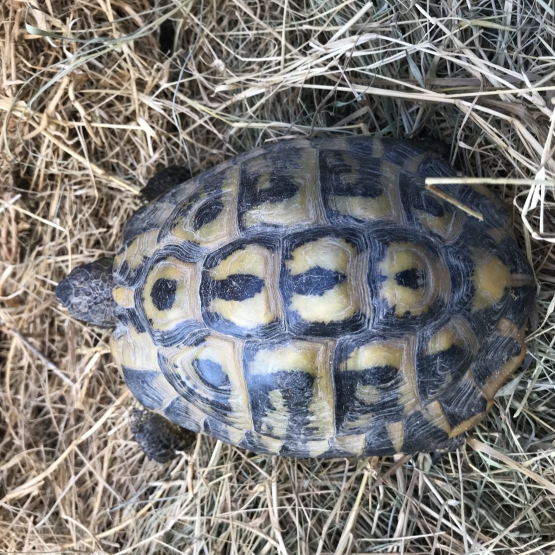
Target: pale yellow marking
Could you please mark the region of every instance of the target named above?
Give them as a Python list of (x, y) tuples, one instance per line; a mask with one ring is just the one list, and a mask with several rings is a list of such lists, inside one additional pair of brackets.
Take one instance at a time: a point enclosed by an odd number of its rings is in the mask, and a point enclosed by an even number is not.
[(264, 280), (267, 276), (269, 265), (269, 259), (272, 255), (271, 251), (265, 247), (257, 244), (248, 244), (243, 248), (239, 248), (231, 253), (228, 257), (223, 260), (214, 268), (209, 271), (211, 277), (216, 280), (223, 280), (234, 274), (240, 274), (253, 275)]
[(157, 348), (154, 344), (148, 332), (140, 333), (130, 324), (127, 326), (118, 325), (114, 331), (110, 339), (110, 345), (113, 356), (117, 364), (121, 368), (123, 366), (138, 370), (151, 370), (160, 371), (157, 355)]
[(355, 371), (376, 367), (391, 366), (400, 370), (403, 358), (404, 345), (387, 342), (372, 342), (355, 348), (349, 356), (346, 363), (346, 370)]
[(175, 398), (177, 394), (175, 390), (172, 386), (167, 380), (163, 373), (161, 373), (155, 377), (151, 384), (152, 388), (158, 392), (162, 397), (161, 405), (157, 408), (162, 408), (166, 406)]
[(472, 258), (475, 265), (472, 281), (476, 290), (472, 305), (472, 312), (475, 312), (487, 309), (499, 303), (503, 297), (506, 288), (510, 287), (511, 283), (511, 279), (510, 270), (503, 264), (499, 258), (480, 248), (471, 248)]
[(301, 318), (308, 322), (321, 322), (327, 324), (331, 322), (346, 320), (351, 317), (356, 313), (359, 306), (357, 301), (355, 292), (347, 281), (337, 285), (320, 296), (302, 295), (294, 293), (291, 298), (290, 309), (298, 312)]
[(488, 236), (490, 236), (495, 242), (498, 245), (508, 237), (513, 237), (513, 233), (508, 226), (498, 228), (494, 228), (487, 231)]
[(355, 248), (348, 242), (344, 238), (332, 237), (324, 237), (314, 241), (306, 243), (296, 248), (292, 253), (292, 259), (287, 261), (286, 264), (292, 276), (302, 274), (317, 266), (332, 271), (347, 273), (349, 263), (353, 260), (356, 254)]
[(353, 435), (335, 436), (333, 440), (333, 444), (339, 449), (346, 451), (353, 457), (358, 457), (363, 454), (366, 441), (366, 434), (361, 434), (359, 435)]
[[(400, 317), (408, 312), (412, 315), (419, 315), (427, 312), (433, 302), (438, 296), (444, 299), (449, 295), (450, 282), (447, 269), (441, 260), (429, 260), (424, 250), (418, 245), (408, 242), (398, 242), (389, 244), (386, 255), (379, 264), (379, 271), (388, 278), (383, 282), (380, 292), (380, 297), (390, 305), (395, 307), (395, 316)], [(412, 269), (420, 271), (424, 274), (426, 285), (415, 289), (398, 285), (395, 278), (396, 273)]]
[(424, 407), (423, 413), (427, 421), (449, 434), (451, 432), (451, 428), (446, 418), (443, 410), (439, 401), (434, 401)]
[(371, 156), (374, 158), (378, 159), (383, 160), (384, 154), (384, 147), (383, 142), (379, 139), (373, 138), (372, 141)]
[[(203, 247), (214, 248), (231, 241), (239, 236), (239, 232), (236, 220), (236, 216), (239, 174), (239, 167), (231, 166), (222, 170), (223, 178), (220, 201), (224, 207), (215, 219), (194, 231), (194, 220), (198, 212), (207, 201), (212, 202), (214, 198), (213, 193), (204, 193), (186, 215), (176, 220), (170, 234), (164, 239), (164, 243), (180, 243), (184, 241), (192, 241)], [(210, 175), (210, 179), (217, 179), (218, 175)], [(188, 197), (183, 204), (190, 202)]]
[[(289, 227), (301, 224), (310, 225), (322, 224), (326, 222), (324, 214), (319, 197), (319, 190), (317, 166), (317, 151), (311, 148), (304, 148), (296, 151), (300, 156), (297, 162), (299, 167), (293, 167), (281, 170), (298, 188), (297, 194), (290, 198), (274, 202), (269, 201), (255, 206), (243, 215), (243, 223), (248, 227), (261, 223)], [(261, 156), (260, 158), (251, 160), (246, 164), (248, 172), (259, 176), (258, 186), (260, 190), (270, 189), (272, 185), (270, 179), (275, 163), (273, 157)]]
[(304, 443), (304, 447), (307, 449), (309, 457), (316, 457), (326, 452), (329, 448), (329, 439), (323, 439), (321, 440), (309, 440)]
[(209, 305), (209, 311), (218, 313), (225, 319), (245, 329), (253, 329), (259, 326), (269, 324), (276, 319), (276, 315), (272, 308), (267, 288), (263, 287), (260, 293), (242, 301), (226, 300), (218, 298), (212, 299)]
[(124, 261), (127, 262), (130, 270), (135, 270), (142, 264), (144, 260), (149, 258), (157, 248), (157, 240), (159, 229), (156, 229), (137, 236), (123, 251), (115, 257), (114, 264), (114, 272), (121, 267)]
[(489, 401), (484, 412), (474, 416), (467, 420), (462, 422), (453, 428), (449, 434), (450, 438), (456, 437), (461, 434), (473, 428), (482, 421), (493, 405), (493, 401)]
[(441, 217), (435, 217), (424, 211), (420, 210), (414, 210), (420, 222), (424, 228), (441, 236), (445, 242), (450, 243), (456, 240), (462, 231), (466, 218), (464, 214), (458, 210), (451, 212), (446, 211), (445, 215)]
[(262, 349), (258, 351), (249, 367), (250, 373), (263, 375), (281, 371), (301, 371), (306, 372), (315, 377), (327, 377), (330, 364), (330, 358), (335, 342), (330, 340), (318, 342), (312, 342), (301, 340), (295, 340), (274, 348)]
[(412, 174), (416, 174), (420, 166), (424, 159), (428, 157), (429, 151), (419, 155), (406, 158), (402, 166), (404, 170)]
[(243, 216), (243, 222), (246, 227), (254, 226), (260, 223), (278, 225), (285, 227), (290, 227), (299, 224), (312, 223), (308, 217), (307, 202), (305, 191), (300, 191), (296, 195), (280, 202), (268, 202), (260, 204), (248, 211)]
[(261, 445), (267, 449), (270, 452), (277, 455), (282, 447), (285, 441), (269, 437), (271, 436), (262, 435), (255, 433), (255, 437)]
[(430, 339), (427, 345), (426, 352), (427, 355), (433, 355), (447, 350), (454, 345), (463, 348), (464, 344), (461, 339), (457, 334), (455, 328), (450, 326), (446, 326), (434, 334)]
[(340, 214), (353, 217), (362, 220), (366, 220), (389, 219), (393, 212), (390, 200), (384, 193), (383, 195), (373, 198), (358, 196), (342, 196), (336, 195), (332, 197), (334, 207)]
[[(313, 295), (301, 295), (294, 293), (291, 298), (290, 309), (298, 312), (302, 319), (309, 322), (319, 322), (328, 323), (347, 319), (354, 315), (360, 308), (361, 286), (357, 287), (360, 270), (355, 248), (343, 238), (331, 237), (325, 237), (302, 245), (292, 251), (292, 259), (285, 262), (292, 275), (300, 275), (317, 266), (328, 270), (340, 272), (346, 275), (346, 280), (319, 296)], [(370, 302), (364, 304), (366, 311), (370, 313)]]
[[(173, 257), (169, 257), (152, 267), (146, 279), (143, 290), (143, 309), (153, 329), (161, 331), (171, 329), (185, 320), (195, 320), (203, 323), (198, 292), (200, 284), (200, 268), (194, 264), (182, 262)], [(153, 303), (151, 296), (152, 289), (157, 280), (162, 279), (175, 280), (177, 284), (174, 303), (169, 310), (158, 310)]]
[(380, 297), (388, 302), (389, 306), (394, 306), (396, 316), (401, 317), (407, 312), (413, 315), (419, 315), (427, 311), (431, 300), (425, 286), (415, 289), (398, 285), (395, 279), (396, 273), (408, 270), (415, 269), (423, 272), (429, 286), (429, 272), (428, 265), (424, 263), (424, 254), (419, 247), (411, 243), (391, 243), (384, 258), (379, 264), (380, 272), (388, 278), (383, 283), (381, 288)]
[[(258, 374), (265, 375), (282, 371), (289, 372), (300, 371), (305, 372), (314, 377), (311, 401), (308, 406), (308, 427), (317, 429), (320, 433), (320, 437), (328, 438), (334, 434), (334, 391), (332, 381), (331, 363), (335, 342), (330, 340), (319, 342), (312, 342), (297, 340), (272, 349), (261, 349), (255, 355), (249, 367), (249, 372), (254, 375)], [(286, 429), (285, 415), (288, 423), (289, 416), (280, 391), (276, 390), (270, 398), (274, 409), (264, 417), (265, 426), (280, 427), (280, 431)]]
[(286, 405), (281, 392), (279, 389), (275, 389), (269, 392), (269, 399), (272, 408), (266, 412), (265, 416), (261, 419), (261, 432), (276, 438), (285, 439), (287, 428), (290, 418), (289, 410)]
[(229, 438), (225, 440), (232, 445), (237, 445), (243, 440), (246, 430), (241, 428), (241, 429), (225, 424), (225, 431), (228, 437)]
[(394, 422), (392, 423), (386, 424), (387, 434), (388, 432), (388, 437), (393, 445), (396, 452), (401, 454), (404, 441), (404, 426), (402, 422)]
[(125, 287), (116, 286), (113, 290), (112, 293), (113, 298), (116, 303), (124, 308), (134, 308), (134, 289)]
[[(217, 334), (213, 334), (205, 338), (202, 342), (195, 346), (184, 347), (179, 345), (172, 347), (160, 347), (160, 351), (167, 359), (171, 367), (176, 374), (181, 376), (186, 383), (191, 383), (199, 394), (206, 398), (206, 402), (199, 401), (198, 409), (222, 421), (223, 416), (213, 409), (211, 400), (215, 398), (213, 390), (207, 386), (198, 374), (193, 365), (195, 360), (209, 360), (219, 365), (229, 381), (229, 392), (227, 396), (227, 401), (232, 407), (231, 416), (226, 419), (229, 424), (241, 430), (252, 430), (252, 421), (246, 385), (242, 369), (242, 341)], [(220, 390), (219, 395), (226, 395), (226, 390)]]
[(377, 387), (370, 385), (361, 385), (360, 382), (357, 386), (355, 394), (355, 398), (365, 404), (369, 405), (377, 403), (380, 399), (380, 392)]
[(240, 274), (253, 275), (263, 280), (266, 284), (259, 293), (242, 301), (227, 300), (216, 298), (212, 299), (209, 306), (209, 310), (219, 313), (222, 317), (246, 329), (252, 329), (261, 325), (266, 325), (282, 317), (283, 309), (281, 302), (281, 296), (278, 291), (279, 267), (279, 256), (273, 256), (270, 250), (260, 245), (250, 244), (243, 249), (236, 250), (214, 268), (210, 270), (211, 277), (216, 280), (222, 280), (234, 274)]
[(491, 376), (486, 381), (482, 389), (483, 394), (486, 399), (492, 400), (499, 389), (506, 379), (520, 366), (526, 355), (525, 334), (525, 327), (519, 330), (514, 323), (507, 319), (503, 318), (499, 323), (497, 329), (499, 333), (502, 337), (510, 337), (516, 341), (521, 345), (521, 350), (519, 354), (509, 360), (499, 368), (494, 370)]
[(448, 323), (433, 334), (430, 338), (426, 347), (425, 355), (433, 355), (447, 350), (454, 345), (463, 348), (469, 349), (474, 355), (478, 352), (479, 346), (479, 342), (468, 322), (465, 318), (458, 316), (454, 316)]

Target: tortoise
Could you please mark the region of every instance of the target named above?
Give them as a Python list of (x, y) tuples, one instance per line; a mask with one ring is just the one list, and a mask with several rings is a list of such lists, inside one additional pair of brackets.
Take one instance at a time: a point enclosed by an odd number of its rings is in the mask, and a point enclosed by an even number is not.
[(103, 259), (76, 269), (56, 288), (57, 297), (77, 319), (114, 329), (110, 348), (129, 388), (143, 408), (131, 418), (131, 428), (147, 456), (161, 462), (171, 459), (177, 449), (186, 448), (199, 432), (253, 452), (294, 457), (355, 457), (450, 450), (491, 408), (496, 392), (525, 357), (524, 331), (534, 300), (533, 272), (513, 237), (509, 212), (486, 187), (453, 183), (439, 186), (439, 196), (425, 188), (425, 177), (458, 177), (456, 172), (429, 143), (361, 137), (290, 140), (246, 152), (187, 181), (181, 169), (169, 168), (154, 177), (145, 190), (157, 199), (137, 211), (125, 226), (122, 246), (114, 259)]

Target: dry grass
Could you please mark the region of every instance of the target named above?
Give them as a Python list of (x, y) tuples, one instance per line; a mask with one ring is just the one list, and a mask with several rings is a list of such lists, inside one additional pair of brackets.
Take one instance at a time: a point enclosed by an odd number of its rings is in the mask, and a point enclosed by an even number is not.
[[(47, 2), (6, 0), (0, 4), (0, 121), (3, 125), (0, 158), (0, 494), (0, 553), (296, 554), (401, 553), (420, 554), (503, 553), (555, 553), (555, 358), (553, 354), (555, 293), (554, 140), (555, 12), (551, 0), (411, 1), (377, 0), (373, 5), (362, 0), (226, 0), (182, 1), (154, 7), (145, 0), (59, 0)], [(164, 467), (146, 460), (130, 437), (126, 420), (132, 401), (109, 355), (108, 335), (69, 319), (53, 297), (54, 286), (72, 267), (116, 250), (124, 222), (138, 205), (137, 191), (160, 165), (185, 162), (196, 173), (256, 144), (311, 133), (318, 135), (364, 133), (398, 137), (436, 137), (451, 144), (452, 162), (469, 176), (507, 179), (492, 185), (514, 207), (516, 231), (535, 269), (539, 287), (537, 329), (529, 336), (533, 362), (504, 387), (491, 414), (463, 449), (432, 467), (428, 456), (347, 461), (288, 460), (254, 455), (200, 436), (195, 451)], [(169, 56), (160, 49), (160, 35), (175, 49)]]

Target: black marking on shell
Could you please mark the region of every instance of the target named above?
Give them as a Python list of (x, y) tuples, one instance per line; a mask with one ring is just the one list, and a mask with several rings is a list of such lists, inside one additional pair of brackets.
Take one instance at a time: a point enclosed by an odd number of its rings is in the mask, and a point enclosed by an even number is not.
[(401, 167), (405, 165), (407, 161), (428, 152), (424, 145), (420, 145), (417, 143), (406, 140), (392, 139), (381, 139), (381, 143), (383, 147), (383, 156), (386, 161)]
[(404, 441), (401, 450), (405, 453), (413, 453), (431, 451), (441, 448), (449, 439), (448, 433), (427, 421), (422, 412), (416, 411), (404, 417)]
[(214, 388), (213, 384), (208, 384), (203, 380), (199, 382), (192, 379), (171, 366), (169, 362), (164, 356), (159, 353), (159, 357), (160, 365), (166, 378), (178, 393), (185, 401), (198, 408), (206, 415), (217, 415), (225, 420), (233, 414), (233, 410), (229, 400), (229, 388), (221, 389)]
[(337, 285), (345, 281), (346, 277), (343, 273), (329, 270), (317, 266), (302, 274), (292, 276), (293, 288), (293, 292), (301, 295), (320, 296)]
[(484, 397), (479, 389), (470, 380), (464, 379), (450, 387), (439, 399), (443, 411), (450, 426), (454, 427), (463, 422), (486, 411), (487, 405), (487, 401)]
[(271, 455), (277, 454), (271, 450), (265, 445), (261, 436), (257, 433), (251, 430), (247, 430), (244, 435), (242, 441), (237, 445), (241, 448), (258, 453), (262, 454)]
[(230, 382), (228, 376), (224, 373), (221, 365), (209, 359), (199, 358), (193, 360), (192, 365), (199, 376), (206, 386), (219, 391), (222, 390), (230, 390)]
[[(176, 206), (165, 222), (161, 225), (158, 240), (160, 241), (167, 237), (170, 233), (188, 217), (192, 214), (192, 228), (196, 231), (217, 217), (223, 208), (222, 197), (222, 186), (228, 170), (235, 164), (231, 163), (222, 168), (217, 166), (195, 178), (196, 182), (191, 189), (191, 194), (184, 199), (179, 197), (180, 189), (174, 189), (162, 198), (166, 202)], [(194, 249), (193, 245), (199, 246), (193, 241), (185, 241), (192, 244), (188, 247)]]
[[(376, 198), (386, 194), (387, 185), (382, 182), (383, 175), (380, 169), (381, 159), (372, 156), (373, 146), (371, 141), (351, 141), (349, 145), (349, 150), (343, 151), (325, 149), (324, 142), (319, 152), (319, 167), (321, 190), (327, 218), (331, 224), (348, 225), (368, 225), (367, 221), (339, 213), (334, 207), (333, 197), (355, 197)], [(358, 166), (358, 174), (353, 175)]]
[(392, 455), (397, 452), (390, 439), (385, 424), (386, 422), (379, 417), (371, 422), (370, 429), (366, 431), (365, 442), (363, 456), (383, 456)]
[(475, 382), (482, 388), (486, 381), (493, 375), (507, 362), (521, 353), (522, 347), (518, 341), (509, 336), (502, 336), (495, 330), (484, 344), (483, 343), (481, 348), (472, 367), (472, 372)]
[[(260, 292), (260, 280), (256, 276), (240, 277), (248, 274), (235, 274), (224, 280), (214, 280), (210, 275), (210, 271), (234, 252), (242, 249), (252, 244), (260, 245), (272, 251), (276, 257), (279, 247), (278, 239), (272, 234), (258, 234), (248, 239), (239, 239), (209, 254), (205, 259), (200, 289), (201, 308), (204, 321), (213, 329), (220, 332), (242, 338), (263, 338), (270, 339), (284, 332), (285, 328), (282, 321), (276, 320), (266, 325), (261, 325), (250, 329), (244, 328), (226, 319), (218, 313), (209, 310), (212, 299), (229, 297), (232, 301), (234, 295), (241, 301), (252, 297), (256, 291)], [(246, 290), (241, 289), (246, 286)]]
[(423, 403), (426, 404), (432, 401), (436, 398), (454, 383), (457, 383), (468, 369), (472, 358), (472, 354), (468, 349), (464, 349), (457, 345), (453, 345), (447, 349), (431, 355), (420, 354), (417, 358), (417, 382), (419, 395)]
[(264, 285), (264, 281), (256, 276), (243, 274), (231, 274), (228, 278), (221, 280), (213, 280), (212, 294), (214, 297), (229, 301), (242, 301), (252, 297), (261, 292)]
[[(309, 416), (309, 405), (312, 399), (314, 379), (309, 373), (300, 370), (280, 371), (265, 375), (258, 374), (254, 375), (249, 374), (247, 369), (246, 377), (250, 398), (253, 423), (255, 431), (268, 436), (289, 441), (318, 437), (319, 431), (310, 425)], [(275, 390), (280, 391), (284, 405), (288, 412), (289, 419), (284, 437), (276, 433), (269, 421), (268, 415), (275, 409), (270, 399), (270, 392)]]
[(395, 280), (399, 286), (406, 287), (412, 289), (418, 289), (426, 285), (426, 277), (425, 273), (415, 268), (402, 271), (395, 274)]
[[(359, 434), (367, 432), (367, 425), (357, 426), (356, 421), (370, 413), (376, 414), (387, 423), (399, 420), (403, 412), (403, 407), (399, 402), (398, 392), (402, 379), (398, 370), (391, 366), (379, 366), (361, 370), (353, 371), (343, 370), (334, 373), (334, 380), (336, 387), (335, 399), (336, 413), (336, 434), (341, 435)], [(371, 386), (375, 388), (379, 398), (376, 402), (368, 404), (359, 398), (358, 391), (361, 386)]]
[[(258, 433), (278, 439), (283, 439), (288, 444), (314, 439), (323, 439), (322, 433), (315, 424), (309, 406), (313, 399), (314, 393), (315, 377), (302, 368), (296, 369), (274, 371), (266, 373), (256, 373), (251, 370), (251, 366), (257, 353), (261, 348), (266, 349), (270, 343), (263, 341), (250, 341), (245, 344), (243, 356), (243, 365), (246, 385), (248, 391), (254, 430)], [(272, 404), (271, 393), (279, 391), (281, 401), (288, 417), (285, 433), (275, 431), (271, 424), (273, 411), (283, 407), (277, 407)], [(278, 341), (273, 344), (277, 347), (285, 345)], [(281, 422), (279, 418), (273, 418), (277, 422)]]
[(232, 443), (232, 439), (230, 436), (230, 431), (229, 429), (230, 425), (212, 416), (207, 416), (203, 424), (203, 431), (210, 436), (227, 443)]
[[(423, 180), (425, 177), (456, 177), (457, 173), (451, 165), (445, 160), (442, 157), (432, 153), (429, 153), (422, 161), (417, 170), (416, 175)], [(445, 185), (440, 187), (451, 194), (451, 191), (445, 189)], [(450, 185), (446, 186), (450, 188)]]
[(141, 195), (146, 199), (151, 201), (163, 195), (168, 193), (175, 188), (191, 179), (191, 173), (187, 167), (176, 165), (171, 165), (161, 169), (152, 177), (148, 181), (146, 186), (141, 191)]
[(220, 198), (213, 198), (203, 203), (197, 210), (193, 219), (193, 228), (196, 232), (205, 225), (216, 219), (220, 214), (224, 208), (223, 204)]
[(136, 370), (122, 365), (123, 376), (126, 383), (134, 397), (145, 407), (152, 410), (157, 409), (161, 406), (165, 399), (163, 393), (154, 387), (155, 379), (160, 376), (160, 372), (152, 370)]
[(150, 293), (153, 304), (157, 310), (162, 311), (171, 309), (175, 301), (175, 295), (177, 287), (177, 281), (173, 279), (159, 278), (153, 285)]

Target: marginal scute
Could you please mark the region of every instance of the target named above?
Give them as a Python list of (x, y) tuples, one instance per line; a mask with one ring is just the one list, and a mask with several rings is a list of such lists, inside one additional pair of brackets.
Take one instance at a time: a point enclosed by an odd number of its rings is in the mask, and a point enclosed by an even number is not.
[(131, 324), (125, 326), (120, 324), (115, 329), (110, 339), (110, 345), (112, 354), (118, 366), (131, 368), (139, 370), (155, 370), (160, 371), (158, 363), (157, 348), (150, 335), (146, 332), (141, 333)]
[(484, 344), (472, 368), (474, 379), (479, 385), (484, 395), (488, 400), (492, 400), (504, 381), (521, 365), (526, 353), (524, 338), (524, 329), (520, 329), (510, 320), (502, 318), (496, 329)]
[(157, 242), (158, 230), (156, 229), (139, 235), (133, 239), (131, 243), (123, 247), (114, 259), (114, 265), (113, 269), (115, 281), (117, 285), (128, 286), (134, 285), (141, 276), (141, 271), (150, 257), (158, 247)]
[(457, 315), (439, 326), (426, 329), (420, 335), (419, 343), (416, 360), (416, 371), (419, 394), (423, 403), (428, 403), (437, 398), (444, 391), (455, 383), (463, 376), (479, 349), (479, 340), (466, 319)]

